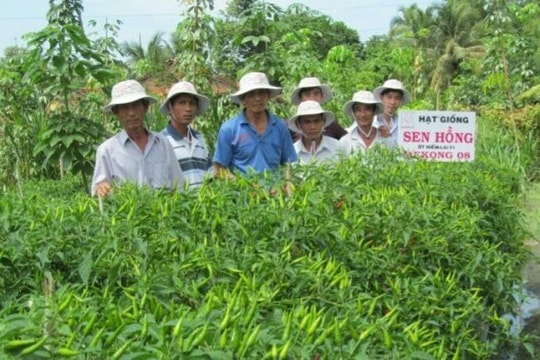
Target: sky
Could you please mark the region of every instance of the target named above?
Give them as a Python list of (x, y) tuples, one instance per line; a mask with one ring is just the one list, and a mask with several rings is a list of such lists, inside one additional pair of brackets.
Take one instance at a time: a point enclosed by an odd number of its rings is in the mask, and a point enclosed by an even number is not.
[[(158, 32), (162, 32), (166, 34), (164, 38), (168, 40), (168, 34), (173, 32), (180, 19), (180, 14), (185, 10), (180, 0), (83, 0), (84, 9), (83, 18), (87, 33), (91, 31), (102, 31), (104, 24), (108, 22), (122, 21), (117, 40), (121, 42), (126, 41), (141, 41), (144, 47), (151, 37)], [(391, 20), (398, 15), (399, 7), (407, 7), (416, 3), (420, 8), (424, 9), (428, 6), (441, 1), (433, 0), (421, 0), (415, 1), (397, 0), (267, 0), (284, 9), (294, 3), (301, 3), (328, 16), (337, 21), (342, 21), (348, 26), (358, 31), (361, 41), (365, 41), (375, 35), (383, 35), (388, 32)], [(0, 57), (4, 52), (5, 47), (16, 45), (24, 45), (23, 34), (40, 30), (46, 25), (46, 14), (50, 2), (46, 0), (10, 0), (3, 2), (0, 14)], [(213, 0), (217, 12), (225, 8), (227, 0)], [(98, 23), (96, 28), (92, 29), (87, 26), (88, 20), (94, 20)]]

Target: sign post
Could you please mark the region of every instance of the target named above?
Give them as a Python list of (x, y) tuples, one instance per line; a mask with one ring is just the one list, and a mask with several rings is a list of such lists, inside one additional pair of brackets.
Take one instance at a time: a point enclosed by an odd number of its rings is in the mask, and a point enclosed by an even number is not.
[(417, 156), (429, 160), (450, 162), (448, 161), (473, 161), (475, 157), (475, 112), (436, 111), (401, 111), (400, 116), (398, 134), (398, 145), (410, 155)]

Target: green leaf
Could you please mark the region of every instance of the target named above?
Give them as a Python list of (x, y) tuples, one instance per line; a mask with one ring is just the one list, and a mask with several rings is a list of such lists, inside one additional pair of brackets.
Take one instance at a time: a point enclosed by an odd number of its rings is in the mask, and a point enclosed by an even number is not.
[(86, 255), (81, 262), (78, 267), (78, 272), (81, 279), (84, 284), (87, 285), (93, 266), (93, 252), (91, 249)]
[(122, 358), (124, 360), (149, 360), (156, 359), (156, 354), (148, 352), (134, 352), (136, 353), (131, 353), (123, 355)]
[(214, 351), (205, 351), (199, 349), (193, 350), (190, 355), (190, 358), (198, 359), (197, 358), (203, 359), (224, 360), (228, 360), (232, 358), (233, 358), (231, 353), (223, 351), (216, 350)]
[(242, 37), (241, 44), (244, 44), (249, 42), (253, 42), (255, 38), (254, 36), (247, 36), (243, 38)]
[(420, 351), (416, 351), (410, 355), (411, 357), (411, 359), (430, 360), (435, 360), (437, 359), (428, 353)]
[(65, 152), (62, 157), (61, 156), (63, 166), (66, 171), (71, 169), (73, 165), (73, 157), (71, 153)]
[(18, 314), (6, 315), (8, 316), (3, 317), (0, 329), (0, 340), (5, 339), (11, 339), (22, 333), (28, 333), (28, 330), (33, 327), (32, 322), (26, 317), (22, 315)]

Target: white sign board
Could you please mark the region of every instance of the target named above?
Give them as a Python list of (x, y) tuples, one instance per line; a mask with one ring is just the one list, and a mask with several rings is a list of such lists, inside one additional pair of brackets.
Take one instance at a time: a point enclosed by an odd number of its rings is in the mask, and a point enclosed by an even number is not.
[(476, 114), (472, 112), (434, 111), (416, 110), (418, 111), (401, 111), (399, 115), (398, 142), (399, 146), (405, 150), (409, 154), (429, 160), (440, 161), (473, 161), (475, 156), (475, 120)]

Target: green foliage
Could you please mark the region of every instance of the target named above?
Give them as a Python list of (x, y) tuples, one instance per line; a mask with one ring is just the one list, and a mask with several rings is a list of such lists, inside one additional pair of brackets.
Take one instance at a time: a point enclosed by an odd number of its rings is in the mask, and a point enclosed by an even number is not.
[(521, 340), (509, 334), (509, 323), (500, 316), (514, 308), (514, 286), (520, 283), (520, 266), (526, 257), (522, 242), (524, 235), (518, 204), (520, 175), (512, 167), (481, 155), (475, 163), (433, 163), (401, 159), (384, 151), (343, 160), (335, 166), (305, 167), (295, 169), (295, 191), (290, 198), (279, 191), (271, 196), (266, 188), (246, 178), (208, 183), (197, 192), (173, 194), (125, 185), (104, 200), (102, 213), (97, 200), (81, 192), (77, 181), (28, 183), (23, 196), (15, 192), (0, 193), (0, 236), (4, 242), (0, 250), (0, 271), (14, 275), (1, 278), (0, 355), (16, 357), (32, 353), (33, 358), (54, 357), (69, 353), (77, 358), (117, 358), (122, 357), (187, 358), (352, 358), (362, 355), (371, 359), (420, 357), (440, 359), (461, 358), (487, 359)]
[[(111, 67), (110, 54), (96, 50), (92, 41), (88, 39), (83, 29), (81, 19), (83, 7), (81, 1), (50, 1), (50, 8), (47, 15), (48, 25), (40, 31), (27, 35), (29, 48), (9, 59), (7, 70), (3, 70), (8, 76), (3, 80), (7, 85), (17, 83), (10, 92), (3, 97), (10, 103), (6, 107), (4, 131), (10, 138), (10, 145), (14, 148), (2, 150), (15, 155), (16, 173), (26, 177), (30, 172), (51, 175), (55, 169), (61, 176), (68, 171), (72, 171), (87, 175), (91, 170), (90, 156), (96, 145), (106, 134), (102, 126), (91, 120), (87, 111), (96, 106), (84, 107), (91, 102), (81, 98), (83, 92), (90, 88), (95, 91), (96, 85), (105, 83), (117, 75), (117, 68)], [(20, 139), (18, 134), (30, 131), (30, 138), (23, 135)], [(43, 172), (30, 168), (43, 167)]]
[(4, 185), (12, 185), (20, 182), (25, 179), (47, 177), (47, 172), (44, 173), (41, 165), (43, 161), (43, 156), (33, 154), (33, 150), (35, 145), (35, 140), (40, 129), (45, 125), (46, 121), (44, 111), (39, 109), (29, 109), (23, 113), (15, 113), (8, 118), (6, 124), (3, 124), (1, 133), (4, 145), (0, 147), (0, 163), (3, 170), (0, 177), (1, 181)]
[(211, 81), (215, 72), (211, 59), (210, 52), (213, 48), (214, 40), (216, 36), (213, 18), (209, 15), (209, 11), (213, 10), (214, 2), (211, 0), (197, 0), (193, 1), (183, 1), (187, 8), (182, 14), (184, 21), (179, 24), (173, 36), (175, 51), (175, 61), (176, 71), (181, 79), (183, 78), (191, 82), (195, 85), (199, 92), (208, 93), (211, 88)]
[[(538, 106), (529, 106), (515, 111), (511, 117), (509, 111), (504, 106), (489, 108), (482, 108), (481, 110), (483, 119), (478, 130), (479, 137), (479, 141), (478, 145), (481, 151), (487, 153), (498, 162), (507, 163), (519, 170), (524, 178), (535, 181), (540, 176), (540, 145), (538, 141), (540, 130), (540, 107)], [(515, 123), (517, 128), (517, 138), (513, 131), (513, 127), (512, 118)]]
[(152, 77), (158, 80), (165, 80), (168, 69), (171, 65), (174, 57), (174, 53), (171, 47), (163, 38), (164, 34), (158, 31), (149, 41), (145, 50), (140, 42), (125, 42), (120, 45), (120, 53), (128, 59), (127, 62), (132, 73), (130, 77), (137, 78), (145, 78)]
[(537, 15), (540, 11), (538, 4), (530, 3), (525, 6), (521, 6), (512, 3), (488, 1), (485, 7), (491, 12), (487, 20), (492, 31), (490, 37), (485, 40), (488, 52), (483, 64), (485, 76), (484, 86), (489, 92), (490, 97), (489, 103), (503, 104), (511, 109), (515, 104), (515, 96), (523, 92), (539, 79), (533, 75), (538, 72), (538, 63), (535, 63), (534, 57), (539, 48), (537, 44), (538, 31), (531, 31), (531, 24), (538, 19)]
[(214, 56), (217, 69), (233, 78), (237, 78), (238, 69), (262, 70), (269, 75), (272, 80), (278, 80), (282, 81), (290, 77), (297, 79), (302, 69), (302, 77), (315, 73), (319, 63), (325, 59), (332, 48), (336, 46), (343, 46), (349, 48), (356, 56), (363, 50), (356, 31), (348, 28), (342, 23), (333, 21), (326, 16), (303, 5), (294, 4), (284, 10), (273, 4), (259, 1), (247, 1), (230, 4), (225, 18), (216, 22), (216, 38)]
[(87, 183), (87, 177), (93, 172), (93, 156), (96, 150), (96, 140), (106, 137), (108, 133), (103, 125), (87, 118), (70, 119), (71, 114), (67, 112), (54, 114), (49, 118), (50, 122), (46, 122), (37, 135), (36, 141), (37, 145), (34, 148), (34, 156), (39, 155), (44, 155), (44, 160), (41, 166), (45, 168), (51, 165), (47, 162), (52, 159), (58, 159), (59, 163), (61, 176), (67, 171), (71, 170), (82, 175), (84, 183)]
[(342, 22), (334, 21), (329, 17), (300, 4), (293, 4), (285, 10), (282, 21), (288, 24), (290, 28), (296, 31), (308, 29), (312, 30), (311, 40), (316, 50), (313, 55), (320, 61), (324, 59), (328, 53), (334, 46), (343, 45), (350, 47), (357, 56), (362, 52), (362, 45), (359, 40), (359, 36), (356, 30), (349, 28)]
[(43, 97), (30, 86), (24, 86), (24, 76), (28, 69), (29, 64), (25, 63), (25, 59), (28, 55), (28, 50), (21, 48), (12, 48), (3, 60), (0, 61), (0, 100), (3, 104), (0, 110), (0, 117), (2, 125), (12, 122), (11, 117), (19, 113), (33, 109), (38, 105), (43, 105)]
[(198, 117), (193, 125), (198, 130), (204, 134), (209, 148), (209, 152), (213, 154), (219, 130), (223, 122), (229, 119), (238, 113), (241, 109), (231, 101), (228, 95), (223, 95), (214, 97), (212, 105), (206, 113)]

